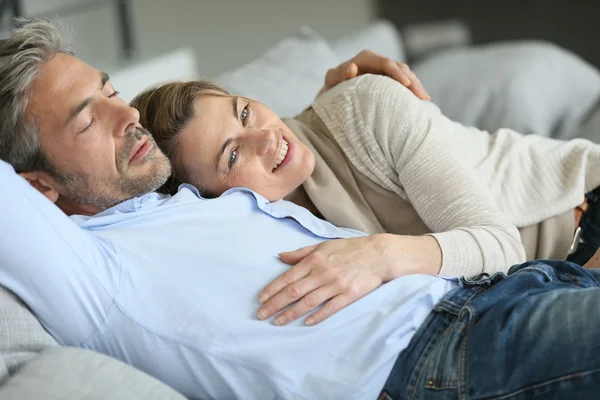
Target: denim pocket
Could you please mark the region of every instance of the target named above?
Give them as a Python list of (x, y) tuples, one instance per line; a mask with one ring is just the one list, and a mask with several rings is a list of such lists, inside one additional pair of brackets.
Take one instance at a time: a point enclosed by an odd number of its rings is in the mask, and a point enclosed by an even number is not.
[(466, 353), (466, 339), (467, 325), (459, 318), (450, 325), (448, 327), (425, 361), (423, 369), (423, 386), (428, 389), (440, 390), (455, 389), (458, 387), (461, 374), (464, 370), (464, 366)]

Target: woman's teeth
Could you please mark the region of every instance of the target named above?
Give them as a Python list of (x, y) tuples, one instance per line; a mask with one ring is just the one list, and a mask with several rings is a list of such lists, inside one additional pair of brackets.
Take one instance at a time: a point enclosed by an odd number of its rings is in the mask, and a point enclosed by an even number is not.
[(288, 143), (283, 139), (282, 138), (283, 142), (282, 147), (274, 167), (273, 168), (272, 172), (276, 170), (277, 168), (282, 162), (285, 158), (287, 154), (288, 150)]

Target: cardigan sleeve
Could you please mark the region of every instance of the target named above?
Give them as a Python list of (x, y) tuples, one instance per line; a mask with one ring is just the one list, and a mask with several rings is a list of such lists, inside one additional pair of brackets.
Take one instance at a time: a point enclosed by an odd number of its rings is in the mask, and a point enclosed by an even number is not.
[(507, 271), (511, 265), (525, 261), (525, 253), (517, 228), (511, 224), (494, 203), (482, 182), (478, 182), (475, 172), (458, 152), (452, 150), (453, 132), (447, 131), (453, 128), (433, 104), (419, 100), (408, 89), (387, 77), (365, 75), (353, 80), (330, 95), (324, 97), (316, 107), (336, 121), (345, 136), (340, 144), (351, 162), (363, 173), (384, 187), (390, 188), (410, 202), (438, 242), (442, 252), (443, 258), (440, 276), (471, 276), (483, 272)]

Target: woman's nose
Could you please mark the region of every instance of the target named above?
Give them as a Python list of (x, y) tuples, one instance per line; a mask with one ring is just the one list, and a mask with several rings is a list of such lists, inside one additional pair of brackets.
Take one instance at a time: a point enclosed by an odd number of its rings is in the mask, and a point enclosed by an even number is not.
[(264, 156), (268, 152), (270, 148), (276, 144), (277, 142), (274, 131), (269, 129), (261, 129), (257, 130), (253, 136), (255, 137), (256, 149), (258, 156)]

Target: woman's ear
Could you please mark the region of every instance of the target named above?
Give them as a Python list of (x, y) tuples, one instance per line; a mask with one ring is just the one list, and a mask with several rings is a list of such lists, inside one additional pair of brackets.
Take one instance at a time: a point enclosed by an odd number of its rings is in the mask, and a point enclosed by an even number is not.
[(43, 177), (43, 175), (38, 172), (27, 172), (18, 174), (26, 180), (32, 186), (51, 201), (54, 203), (58, 200), (59, 194), (58, 192), (48, 180)]

